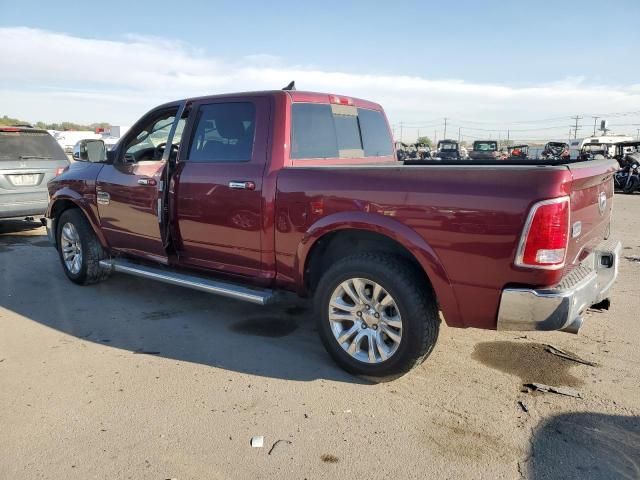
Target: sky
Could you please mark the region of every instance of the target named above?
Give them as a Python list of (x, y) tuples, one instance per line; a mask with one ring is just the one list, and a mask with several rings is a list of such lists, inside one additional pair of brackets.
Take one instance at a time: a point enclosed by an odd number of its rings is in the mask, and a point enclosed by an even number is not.
[(294, 79), (298, 89), (336, 93), (373, 100), (384, 106), (397, 137), (414, 138), (419, 134), (442, 137), (447, 116), (447, 137), (462, 135), (463, 139), (505, 136), (508, 128), (512, 139), (566, 138), (574, 115), (579, 115), (579, 135), (593, 132), (594, 116), (606, 117), (614, 131), (635, 134), (640, 127), (640, 0), (597, 1), (423, 1), (363, 2), (334, 1), (267, 4), (259, 1), (189, 1), (21, 2), (0, 0), (0, 114), (32, 121), (108, 122), (127, 126), (157, 104), (179, 98), (227, 92), (281, 88)]

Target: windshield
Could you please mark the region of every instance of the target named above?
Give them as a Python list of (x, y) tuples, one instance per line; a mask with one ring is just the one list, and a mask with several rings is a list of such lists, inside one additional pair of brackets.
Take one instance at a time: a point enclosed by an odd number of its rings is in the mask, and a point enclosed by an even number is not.
[(474, 150), (479, 151), (497, 151), (497, 142), (493, 141), (494, 142), (474, 142)]
[(440, 150), (450, 151), (454, 151), (458, 149), (458, 145), (457, 144), (449, 143), (444, 143), (440, 145)]
[(57, 142), (49, 133), (41, 131), (34, 131), (23, 130), (15, 132), (0, 131), (0, 161), (22, 159), (20, 160), (37, 159), (49, 159), (64, 160), (67, 158), (64, 152)]

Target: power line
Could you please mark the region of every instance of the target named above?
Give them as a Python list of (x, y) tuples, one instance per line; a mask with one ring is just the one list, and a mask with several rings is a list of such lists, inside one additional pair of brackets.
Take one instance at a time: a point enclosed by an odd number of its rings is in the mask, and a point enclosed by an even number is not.
[(577, 132), (581, 127), (578, 122), (583, 118), (577, 115), (574, 117), (570, 117), (575, 120), (574, 139), (577, 137)]

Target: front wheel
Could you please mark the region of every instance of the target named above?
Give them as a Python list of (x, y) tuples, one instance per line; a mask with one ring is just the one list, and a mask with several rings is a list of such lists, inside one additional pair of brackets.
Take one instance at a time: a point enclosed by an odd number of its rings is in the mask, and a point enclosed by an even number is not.
[(63, 212), (58, 220), (57, 237), (58, 251), (63, 268), (68, 278), (75, 283), (82, 285), (96, 283), (105, 279), (109, 276), (110, 270), (100, 265), (100, 260), (107, 259), (108, 255), (99, 242), (91, 226), (80, 209), (70, 209)]
[(375, 377), (401, 376), (426, 359), (434, 347), (438, 337), (439, 325), (437, 306), (429, 285), (413, 265), (402, 257), (383, 253), (364, 253), (342, 259), (329, 268), (320, 281), (316, 295), (316, 318), (321, 339), (330, 356), (343, 368), (351, 373)]

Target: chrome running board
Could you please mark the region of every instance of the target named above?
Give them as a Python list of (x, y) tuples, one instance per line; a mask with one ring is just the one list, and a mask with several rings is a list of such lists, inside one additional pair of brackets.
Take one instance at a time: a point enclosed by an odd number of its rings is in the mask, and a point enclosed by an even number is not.
[(117, 259), (101, 260), (99, 265), (120, 273), (125, 273), (144, 278), (193, 289), (260, 305), (266, 305), (275, 302), (276, 295), (271, 289), (256, 289), (221, 281), (204, 278), (197, 276), (173, 271), (161, 268), (156, 268), (145, 265), (141, 265), (124, 259)]

